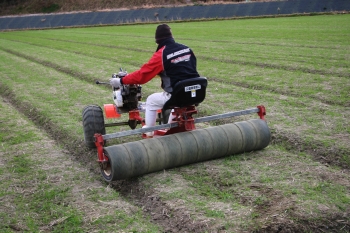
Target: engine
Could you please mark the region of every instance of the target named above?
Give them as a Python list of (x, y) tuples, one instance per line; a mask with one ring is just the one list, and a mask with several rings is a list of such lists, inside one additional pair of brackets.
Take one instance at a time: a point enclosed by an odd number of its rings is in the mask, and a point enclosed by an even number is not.
[(142, 87), (141, 85), (123, 85), (119, 88), (114, 88), (113, 94), (113, 98), (115, 103), (118, 108), (118, 109), (128, 111), (133, 110), (138, 108), (138, 102), (142, 100), (142, 95), (141, 91)]

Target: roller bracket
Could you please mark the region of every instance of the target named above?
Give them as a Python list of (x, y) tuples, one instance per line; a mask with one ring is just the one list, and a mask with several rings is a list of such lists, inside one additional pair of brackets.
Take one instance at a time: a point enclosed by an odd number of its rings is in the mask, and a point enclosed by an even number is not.
[(260, 119), (265, 120), (266, 110), (266, 108), (262, 105), (260, 105), (256, 107), (260, 110), (259, 111), (258, 114), (260, 118)]
[(165, 134), (167, 135), (176, 133), (194, 130), (196, 129), (194, 119), (192, 116), (192, 114), (196, 114), (197, 113), (197, 109), (196, 111), (195, 106), (187, 106), (189, 107), (178, 108), (174, 108), (174, 110), (172, 113), (172, 115), (176, 117), (173, 118), (173, 122), (177, 122), (178, 123), (178, 127), (169, 129)]
[(141, 123), (142, 127), (145, 123), (144, 124), (144, 120), (140, 115), (140, 111), (138, 110), (131, 110), (133, 111), (129, 111), (129, 116), (128, 125), (129, 125), (131, 129), (135, 129), (136, 128), (138, 123)]
[(108, 161), (108, 157), (104, 155), (104, 150), (103, 145), (104, 147), (104, 142), (103, 135), (98, 133), (97, 133), (94, 135), (95, 139), (95, 144), (97, 149), (98, 155), (98, 162), (100, 163), (104, 163)]
[(131, 110), (133, 111), (129, 111), (129, 120), (133, 120), (143, 123), (144, 119), (140, 116), (140, 111), (138, 110)]

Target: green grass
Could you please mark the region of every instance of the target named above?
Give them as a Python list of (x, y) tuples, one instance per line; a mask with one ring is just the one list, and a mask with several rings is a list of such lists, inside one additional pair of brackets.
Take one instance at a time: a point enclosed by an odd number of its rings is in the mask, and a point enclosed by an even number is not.
[[(144, 229), (151, 232), (157, 231), (157, 227), (149, 223), (141, 214), (137, 207), (125, 205), (117, 192), (109, 191), (96, 180), (96, 176), (81, 168), (81, 165), (73, 161), (66, 155), (41, 131), (11, 106), (6, 103), (4, 99), (0, 98), (1, 115), (0, 120), (1, 124), (0, 135), (4, 135), (0, 141), (0, 197), (2, 204), (0, 208), (0, 232), (9, 232), (89, 232), (103, 229), (110, 232), (115, 230), (115, 225), (118, 225), (118, 229), (128, 231), (135, 231), (135, 229)], [(100, 203), (112, 203), (118, 200), (122, 206), (104, 206)], [(130, 208), (137, 213), (130, 217)], [(100, 184), (99, 188), (96, 184)]]
[[(349, 211), (349, 173), (341, 167), (349, 168), (350, 110), (350, 77), (349, 14), (326, 16), (234, 20), (184, 23), (170, 23), (176, 40), (192, 47), (197, 57), (199, 74), (208, 78), (207, 98), (199, 107), (199, 116), (210, 115), (249, 108), (262, 104), (267, 108), (267, 119), (275, 143), (262, 151), (244, 154), (147, 175), (138, 179), (139, 184), (154, 196), (159, 196), (166, 206), (176, 213), (190, 213), (190, 218), (198, 223), (209, 224), (212, 230), (225, 229), (231, 232), (256, 229), (263, 226), (275, 223), (275, 216), (282, 215), (286, 218), (295, 220), (295, 224), (317, 218), (326, 224), (332, 216)], [(9, 32), (0, 34), (0, 88), (2, 97), (11, 98), (14, 104), (69, 152), (79, 151), (76, 160), (93, 171), (98, 171), (95, 155), (84, 151), (81, 111), (85, 105), (112, 103), (110, 88), (94, 85), (94, 80), (106, 81), (120, 66), (132, 72), (145, 62), (155, 50), (154, 36), (155, 24), (141, 25)], [(56, 210), (46, 218), (39, 214), (36, 218), (0, 215), (8, 225), (14, 220), (14, 227), (25, 223), (27, 228), (36, 232), (40, 224), (46, 225), (57, 219), (65, 219), (56, 227), (59, 232), (69, 228), (84, 231), (97, 227), (117, 225), (126, 230), (135, 231), (140, 227), (146, 232), (156, 231), (157, 227), (149, 223), (149, 214), (135, 207), (128, 211), (118, 209), (105, 214), (105, 218), (95, 219), (90, 229), (83, 222), (85, 212), (74, 207), (58, 204), (71, 199), (72, 188), (52, 186), (45, 183), (45, 172), (33, 158), (38, 144), (34, 143), (23, 154), (6, 159), (6, 166), (0, 166), (0, 176), (8, 175), (10, 168), (16, 171), (19, 181), (23, 185), (23, 177), (28, 175), (39, 182), (37, 194), (18, 199), (18, 205), (26, 211), (38, 210), (37, 200), (49, 200), (42, 208), (45, 214), (50, 209)], [(0, 137), (3, 154), (10, 156), (8, 149), (41, 141), (42, 137), (36, 130), (28, 130), (22, 121), (7, 121), (5, 117), (0, 122)], [(124, 198), (117, 192), (112, 191), (101, 196), (105, 188), (95, 188), (84, 192), (87, 201), (94, 203), (107, 203)], [(160, 79), (156, 78), (142, 87), (144, 97), (159, 90)], [(67, 172), (73, 181), (79, 181), (82, 176), (70, 174), (75, 170), (72, 166)], [(2, 187), (0, 196), (7, 197), (15, 192)], [(230, 120), (235, 121), (256, 118), (255, 114)], [(137, 136), (118, 140), (117, 143), (138, 140)], [(127, 129), (127, 126), (107, 130), (113, 132)], [(23, 205), (26, 199), (32, 200), (30, 208)], [(312, 231), (312, 224), (299, 229)], [(94, 182), (90, 175), (85, 175), (90, 178), (86, 182)], [(5, 187), (10, 187), (10, 182), (5, 182)], [(9, 135), (7, 130), (16, 130)], [(338, 230), (344, 227), (339, 223)], [(210, 125), (223, 123), (218, 121)]]

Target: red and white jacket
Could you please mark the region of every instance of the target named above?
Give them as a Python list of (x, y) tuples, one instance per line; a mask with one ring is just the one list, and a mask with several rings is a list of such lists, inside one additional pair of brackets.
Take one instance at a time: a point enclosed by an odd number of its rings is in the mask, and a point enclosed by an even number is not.
[(184, 45), (175, 42), (173, 38), (169, 38), (160, 43), (156, 51), (148, 62), (143, 65), (139, 70), (133, 72), (122, 78), (122, 84), (143, 84), (149, 81), (157, 75), (161, 76), (163, 90), (171, 94), (173, 86), (180, 80), (192, 78), (199, 77), (199, 75), (196, 69), (196, 58), (192, 50), (188, 47)]

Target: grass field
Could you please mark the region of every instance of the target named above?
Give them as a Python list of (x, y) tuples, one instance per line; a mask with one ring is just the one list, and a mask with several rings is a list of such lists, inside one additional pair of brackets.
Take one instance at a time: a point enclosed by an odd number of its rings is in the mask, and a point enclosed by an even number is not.
[[(202, 22), (170, 23), (175, 39), (191, 47), (197, 56), (199, 74), (208, 78), (207, 98), (198, 108), (200, 117), (250, 108), (262, 104), (267, 108), (267, 121), (272, 133), (272, 143), (264, 150), (177, 168), (109, 184), (102, 181), (96, 161), (96, 152), (87, 150), (84, 145), (81, 112), (85, 105), (112, 103), (110, 88), (94, 85), (95, 80), (105, 81), (121, 67), (131, 72), (147, 61), (156, 48), (154, 41), (155, 24), (10, 32), (0, 33), (0, 143), (0, 232), (26, 231), (31, 232), (236, 232), (350, 232), (350, 42), (350, 15), (325, 15), (322, 16), (213, 21)], [(156, 78), (143, 86), (143, 97), (160, 90), (160, 80)], [(250, 115), (228, 120), (234, 122), (258, 117)], [(137, 140), (137, 137), (119, 139), (116, 143)], [(127, 129), (127, 127), (107, 129), (108, 133)]]

